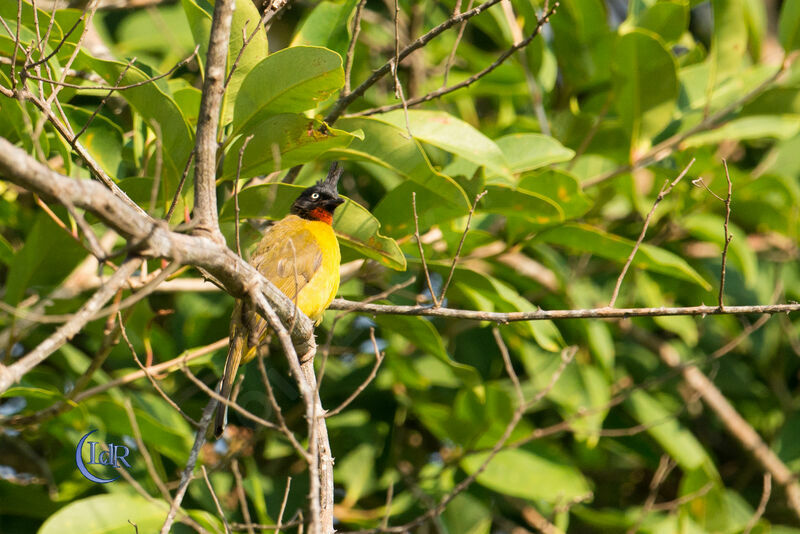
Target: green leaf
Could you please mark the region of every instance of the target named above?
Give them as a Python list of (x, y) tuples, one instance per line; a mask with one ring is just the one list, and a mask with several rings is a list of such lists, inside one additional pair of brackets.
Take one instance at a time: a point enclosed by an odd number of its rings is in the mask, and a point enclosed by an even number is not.
[[(88, 150), (91, 155), (112, 178), (117, 178), (119, 167), (122, 161), (123, 139), (123, 132), (121, 128), (101, 114), (97, 114), (92, 120), (91, 124), (79, 139), (82, 145)], [(75, 132), (80, 131), (90, 118), (92, 114), (90, 111), (67, 104), (62, 104), (65, 113)]]
[(781, 45), (787, 53), (800, 48), (800, 3), (791, 1), (787, 1), (782, 3), (779, 19), (778, 28), (778, 36)]
[(394, 316), (382, 315), (374, 318), (377, 324), (384, 329), (395, 332), (405, 338), (420, 350), (435, 357), (440, 361), (446, 364), (467, 387), (479, 386), (482, 382), (481, 377), (473, 367), (468, 365), (457, 362), (450, 357), (439, 333), (430, 322), (424, 318), (415, 316)]
[[(161, 79), (154, 82), (127, 89), (119, 93), (143, 118), (148, 127), (153, 128), (153, 123), (157, 124), (161, 135), (163, 153), (162, 188), (165, 198), (172, 198), (177, 188), (177, 184), (185, 166), (194, 143), (193, 134), (186, 119), (170, 94), (166, 81)], [(75, 68), (97, 72), (108, 84), (116, 85), (127, 63), (96, 59), (80, 51), (75, 62)], [(130, 66), (119, 84), (125, 85), (143, 82), (150, 78), (136, 66)]]
[(781, 139), (787, 139), (795, 136), (800, 130), (800, 115), (756, 115), (735, 119), (716, 129), (696, 134), (683, 141), (680, 146), (681, 150), (707, 145), (714, 145), (727, 140), (748, 140), (768, 138)]
[[(547, 230), (536, 236), (537, 241), (556, 244), (591, 253), (609, 259), (624, 263), (632, 250), (635, 242), (606, 232), (597, 228), (585, 224), (573, 223), (569, 223)], [(711, 285), (704, 279), (683, 259), (667, 250), (643, 243), (640, 247), (633, 261), (631, 266), (659, 273), (698, 284), (707, 291), (711, 289)]]
[(577, 179), (569, 173), (561, 170), (549, 170), (542, 172), (523, 175), (518, 184), (519, 189), (545, 196), (560, 206), (564, 219), (571, 219), (583, 215), (592, 205), (590, 200), (583, 192)]
[(556, 163), (570, 161), (575, 155), (574, 151), (565, 147), (555, 138), (541, 134), (531, 133), (521, 133), (509, 135), (496, 139), (496, 143), (503, 153), (512, 173), (521, 173)]
[(666, 1), (658, 2), (646, 9), (637, 20), (636, 25), (645, 30), (653, 32), (666, 42), (673, 42), (678, 40), (688, 28), (689, 16), (688, 4), (686, 0), (677, 0), (675, 1)]
[[(86, 255), (86, 250), (73, 240), (44, 213), (39, 212), (25, 238), (24, 245), (17, 251), (11, 263), (5, 285), (6, 289), (5, 302), (13, 306), (19, 303), (28, 289), (37, 286), (38, 291), (42, 291), (61, 282), (78, 264)], [(63, 217), (63, 210), (56, 210), (59, 214)]]
[(712, 0), (714, 26), (708, 60), (711, 67), (711, 75), (709, 81), (709, 91), (731, 76), (736, 76), (740, 71), (741, 64), (747, 51), (747, 30), (745, 24), (745, 14), (743, 0)]
[(344, 76), (341, 57), (334, 52), (320, 47), (301, 46), (284, 49), (269, 56), (256, 64), (244, 79), (235, 102), (233, 121), (233, 136), (241, 132), (247, 134), (259, 131), (259, 125), (268, 117), (279, 114), (299, 113), (313, 108), (343, 86)]
[[(574, 466), (559, 452), (539, 444), (529, 444), (518, 448), (501, 450), (489, 463), (484, 471), (476, 477), (478, 483), (501, 494), (527, 499), (540, 499), (551, 503), (564, 502), (586, 495), (590, 490), (589, 484), (578, 469)], [(475, 473), (490, 453), (472, 454), (461, 461), (462, 468), (469, 474)], [(530, 483), (539, 480), (547, 483)]]
[(350, 20), (358, 0), (347, 0), (343, 1), (322, 1), (317, 4), (303, 22), (292, 41), (291, 46), (310, 45), (322, 46), (335, 51), (342, 56), (346, 54), (350, 38)]
[(709, 459), (707, 453), (691, 432), (682, 427), (676, 419), (674, 413), (666, 408), (653, 397), (642, 390), (635, 390), (623, 405), (633, 418), (646, 427), (649, 435), (657, 441), (661, 448), (671, 456), (679, 466), (685, 470), (698, 468)]
[[(445, 112), (434, 111), (408, 110), (408, 127), (415, 139), (425, 142), (457, 155), (501, 174), (508, 174), (509, 170), (508, 165), (500, 148), (490, 139), (467, 123)], [(397, 110), (382, 115), (381, 119), (405, 131), (407, 125), (404, 110)]]
[(374, 483), (375, 461), (377, 454), (375, 446), (370, 443), (362, 443), (343, 458), (338, 460), (334, 473), (336, 482), (344, 486), (346, 493), (341, 504), (349, 508), (354, 506), (369, 488), (370, 484)]
[(13, 259), (15, 253), (13, 248), (6, 238), (0, 234), (0, 261), (7, 266), (10, 266)]
[(455, 497), (447, 506), (441, 516), (442, 520), (447, 527), (447, 532), (463, 534), (490, 534), (492, 522), (492, 514), (490, 510), (481, 499), (473, 496), (467, 492), (462, 492)]
[(263, 27), (258, 29), (243, 50), (244, 40), (249, 38), (260, 24), (261, 15), (252, 0), (236, 0), (231, 26), (226, 73), (230, 73), (233, 64), (238, 60), (236, 68), (231, 76), (225, 91), (222, 107), (222, 125), (228, 124), (234, 118), (235, 108), (243, 82), (261, 61), (269, 56), (269, 50), (267, 37)]
[(567, 86), (579, 89), (596, 86), (609, 79), (613, 35), (606, 22), (607, 14), (603, 0), (566, 0), (561, 2), (557, 15), (552, 17), (551, 22), (553, 30), (553, 47), (558, 60), (559, 70)]
[(210, 33), (212, 19), (213, 7), (208, 0), (181, 0), (185, 15), (194, 38), (195, 43), (200, 46), (198, 62), (203, 69), (206, 62)]
[(38, 531), (38, 534), (129, 534), (134, 531), (130, 522), (136, 524), (140, 532), (157, 532), (163, 524), (169, 505), (159, 500), (153, 502), (136, 496), (117, 492), (116, 494), (98, 495), (75, 501), (62, 508), (48, 518)]
[[(366, 208), (351, 200), (344, 197), (346, 202), (335, 211), (333, 226), (340, 244), (351, 248), (369, 258), (374, 259), (386, 266), (396, 270), (406, 270), (406, 259), (396, 242), (380, 233), (380, 223)], [(240, 217), (277, 220), (288, 214), (291, 205), (304, 188), (299, 186), (279, 183), (270, 183), (247, 188), (239, 192)], [(234, 216), (234, 199), (230, 198), (224, 205), (221, 211), (221, 220), (232, 220)]]
[[(245, 132), (254, 136), (246, 148), (243, 157), (240, 178), (247, 178), (261, 174), (266, 174), (311, 161), (327, 151), (336, 148), (345, 148), (355, 139), (356, 134), (333, 128), (327, 128), (324, 134), (319, 131), (320, 121), (308, 118), (301, 114), (288, 113), (277, 115), (272, 115), (248, 126)], [(232, 179), (236, 178), (240, 147), (244, 145), (245, 137), (240, 135), (228, 148), (223, 166), (221, 179)]]
[(418, 213), (421, 229), (469, 213), (470, 203), (463, 189), (451, 178), (434, 170), (424, 152), (416, 140), (406, 138), (404, 129), (375, 118), (340, 119), (336, 124), (347, 130), (363, 130), (365, 139), (353, 141), (348, 147), (331, 150), (328, 155), (339, 159), (369, 162), (391, 170), (408, 180), (388, 193), (372, 211), (381, 222), (386, 235), (397, 237), (413, 234), (414, 229), (411, 198), (412, 192), (416, 192)]
[(615, 59), (613, 67), (616, 96), (614, 102), (621, 121), (631, 140), (631, 155), (633, 159), (650, 148), (653, 138), (671, 122), (678, 94), (677, 68), (674, 58), (652, 34), (639, 30), (635, 30), (620, 37), (616, 47)]
[(546, 196), (520, 188), (516, 188), (504, 185), (495, 184), (486, 186), (487, 193), (483, 198), (479, 206), (480, 211), (501, 214), (516, 217), (520, 217), (539, 226), (547, 226), (555, 224), (564, 220), (564, 213), (558, 204)]

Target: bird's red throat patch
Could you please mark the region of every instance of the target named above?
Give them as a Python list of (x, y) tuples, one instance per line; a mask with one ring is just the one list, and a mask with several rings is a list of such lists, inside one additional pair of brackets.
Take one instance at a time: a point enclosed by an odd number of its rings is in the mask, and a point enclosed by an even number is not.
[(333, 214), (327, 210), (321, 207), (316, 207), (309, 212), (309, 216), (313, 219), (331, 225), (333, 218)]

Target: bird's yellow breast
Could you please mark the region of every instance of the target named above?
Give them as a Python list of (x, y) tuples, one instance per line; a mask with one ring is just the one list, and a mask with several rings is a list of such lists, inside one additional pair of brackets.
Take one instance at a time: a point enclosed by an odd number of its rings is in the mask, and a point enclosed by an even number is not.
[(321, 322), (322, 316), (336, 294), (339, 285), (340, 251), (338, 242), (332, 227), (327, 223), (304, 219), (290, 214), (276, 223), (266, 232), (251, 259), (251, 263), (289, 298), (295, 300), (301, 311), (317, 323)]

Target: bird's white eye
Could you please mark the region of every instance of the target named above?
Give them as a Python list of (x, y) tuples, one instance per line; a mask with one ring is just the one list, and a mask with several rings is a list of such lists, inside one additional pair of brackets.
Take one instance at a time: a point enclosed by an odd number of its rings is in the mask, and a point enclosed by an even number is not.
[(320, 197), (319, 193), (315, 192), (311, 194), (311, 198), (312, 200), (316, 200)]

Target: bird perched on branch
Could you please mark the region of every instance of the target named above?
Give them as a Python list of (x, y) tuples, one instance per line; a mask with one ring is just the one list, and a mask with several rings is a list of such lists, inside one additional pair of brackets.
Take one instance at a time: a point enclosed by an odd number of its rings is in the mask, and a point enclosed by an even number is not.
[[(337, 184), (343, 170), (337, 163), (333, 163), (325, 180), (318, 181), (315, 185), (304, 190), (292, 204), (290, 214), (274, 224), (266, 231), (250, 260), (251, 264), (297, 305), (300, 310), (317, 324), (321, 322), (323, 314), (336, 294), (339, 285), (340, 251), (338, 242), (332, 227), (333, 213), (344, 201), (338, 194)], [(240, 364), (252, 360), (260, 343), (265, 340), (268, 324), (245, 302), (237, 300), (231, 320), (229, 348), (220, 393), (224, 398), (229, 399), (236, 374)], [(215, 436), (220, 437), (227, 422), (227, 405), (218, 408), (215, 424)]]

